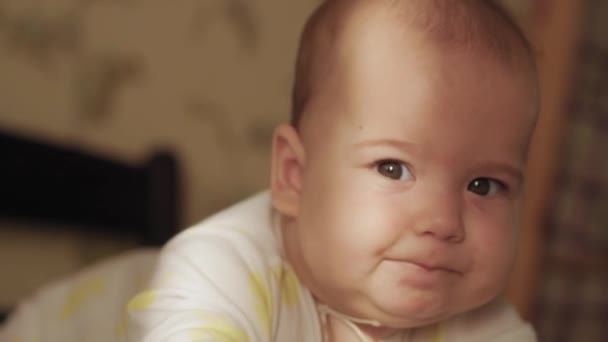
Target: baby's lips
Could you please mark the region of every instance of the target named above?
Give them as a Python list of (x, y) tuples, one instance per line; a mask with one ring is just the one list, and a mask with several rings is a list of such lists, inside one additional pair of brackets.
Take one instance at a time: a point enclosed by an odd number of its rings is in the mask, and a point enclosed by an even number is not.
[(433, 262), (433, 263), (426, 261), (420, 261), (420, 259), (404, 258), (389, 258), (388, 261), (406, 263), (410, 264), (415, 265), (430, 272), (437, 271), (442, 271), (446, 272), (455, 273), (461, 275), (464, 273), (456, 267), (452, 266), (449, 262)]

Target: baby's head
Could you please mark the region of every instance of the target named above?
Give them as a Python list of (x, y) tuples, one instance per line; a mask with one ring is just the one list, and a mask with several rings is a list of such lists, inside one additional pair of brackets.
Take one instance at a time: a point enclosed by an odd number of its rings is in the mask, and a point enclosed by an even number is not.
[(387, 327), (402, 328), (429, 324), (485, 304), (497, 296), (505, 285), (515, 254), (516, 228), (522, 196), (523, 176), (529, 142), (537, 114), (537, 80), (530, 49), (523, 35), (500, 10), (484, 0), (329, 0), (311, 18), (303, 34), (296, 74), (292, 124), (278, 126), (273, 142), (271, 187), (274, 206), (281, 215), (286, 255), (301, 280), (321, 302), (350, 316), (377, 320)]

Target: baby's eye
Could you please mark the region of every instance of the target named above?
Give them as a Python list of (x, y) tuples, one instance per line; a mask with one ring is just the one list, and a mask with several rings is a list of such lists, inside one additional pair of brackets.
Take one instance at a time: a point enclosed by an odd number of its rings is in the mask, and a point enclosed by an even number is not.
[(468, 186), (468, 190), (472, 192), (481, 196), (490, 196), (495, 194), (499, 191), (503, 189), (504, 187), (503, 183), (499, 182), (499, 181), (488, 178), (477, 178), (472, 181)]
[(382, 161), (377, 164), (377, 171), (382, 175), (388, 178), (395, 180), (408, 180), (413, 178), (413, 176), (408, 168), (402, 163), (397, 161), (391, 160), (385, 160), (387, 161)]

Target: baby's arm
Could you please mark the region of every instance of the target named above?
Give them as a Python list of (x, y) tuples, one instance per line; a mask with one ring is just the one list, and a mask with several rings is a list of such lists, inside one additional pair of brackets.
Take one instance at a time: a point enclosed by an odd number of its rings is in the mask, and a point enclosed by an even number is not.
[(234, 232), (213, 230), (209, 233), (199, 228), (193, 231), (183, 233), (170, 243), (163, 251), (149, 290), (142, 292), (128, 303), (129, 327), (127, 333), (130, 341), (158, 342), (163, 341), (236, 341), (263, 342), (270, 341), (271, 309), (274, 285), (264, 272), (255, 272), (266, 267), (263, 255), (256, 252), (256, 246), (244, 236)]

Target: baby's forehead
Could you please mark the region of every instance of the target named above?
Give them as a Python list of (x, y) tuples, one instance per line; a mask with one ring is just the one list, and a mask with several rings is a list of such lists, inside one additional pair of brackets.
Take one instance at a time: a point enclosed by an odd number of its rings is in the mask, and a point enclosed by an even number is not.
[[(297, 126), (301, 118), (308, 119), (307, 109), (312, 102), (331, 100), (327, 94), (333, 92), (329, 88), (336, 86), (336, 79), (346, 77), (354, 69), (352, 63), (361, 61), (362, 57), (376, 59), (383, 52), (382, 45), (399, 45), (404, 58), (409, 51), (418, 51), (423, 48), (434, 50), (446, 55), (458, 51), (468, 51), (472, 62), (477, 59), (495, 60), (501, 64), (518, 71), (530, 74), (531, 83), (536, 83), (536, 71), (530, 48), (525, 37), (508, 17), (489, 1), (481, 0), (461, 1), (439, 0), (327, 0), (314, 14), (309, 21), (302, 36), (293, 95), (292, 122)], [(379, 63), (376, 68), (384, 67)]]
[[(332, 48), (338, 49), (348, 42), (355, 44), (366, 37), (388, 35), (395, 39), (395, 43), (405, 44), (412, 43), (407, 38), (416, 33), (423, 36), (426, 43), (441, 47), (448, 47), (486, 52), (486, 56), (503, 60), (516, 60), (534, 64), (530, 44), (521, 30), (504, 11), (490, 1), (484, 0), (459, 1), (441, 0), (378, 0), (374, 1), (354, 0), (331, 0), (325, 25), (320, 19), (318, 29), (325, 40), (333, 40)], [(333, 49), (327, 49), (326, 53), (331, 53)]]

